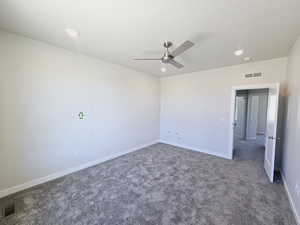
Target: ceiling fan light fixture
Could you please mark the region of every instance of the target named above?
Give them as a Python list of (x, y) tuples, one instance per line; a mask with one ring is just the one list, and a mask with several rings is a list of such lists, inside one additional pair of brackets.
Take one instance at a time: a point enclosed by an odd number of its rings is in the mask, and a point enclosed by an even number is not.
[(164, 72), (162, 73), (166, 72), (166, 68), (164, 67), (163, 66), (160, 70), (162, 71), (160, 72)]

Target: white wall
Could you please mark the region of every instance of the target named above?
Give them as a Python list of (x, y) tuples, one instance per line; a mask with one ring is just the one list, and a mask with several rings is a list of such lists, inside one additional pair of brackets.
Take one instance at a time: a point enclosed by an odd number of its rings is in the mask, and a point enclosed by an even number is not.
[(248, 93), (248, 109), (247, 134), (247, 138), (250, 139), (256, 139), (258, 133), (259, 134), (265, 134), (267, 116), (268, 98), (268, 89), (258, 89), (254, 90), (249, 90)]
[[(292, 49), (289, 56), (287, 69), (288, 81), (287, 105), (286, 118), (285, 138), (282, 165), (282, 172), (285, 178), (290, 194), (290, 195), (293, 200), (294, 206), (298, 214), (298, 221), (300, 224), (300, 174), (299, 176), (300, 168), (300, 36)], [(296, 185), (298, 186), (299, 194), (297, 195)]]
[(234, 131), (235, 140), (240, 139), (245, 139), (246, 137), (246, 132), (247, 124), (246, 122), (247, 118), (248, 98), (248, 91), (238, 91), (236, 92), (235, 103), (235, 110), (234, 114), (235, 118), (234, 124), (235, 122)]
[[(150, 143), (159, 139), (159, 108), (160, 88), (159, 79), (127, 68), (111, 64), (36, 41), (0, 31), (0, 152), (0, 193), (6, 189), (36, 179), (99, 159), (106, 159), (117, 155), (130, 149)], [(78, 120), (78, 114), (81, 110), (86, 116), (84, 120)]]
[(257, 135), (258, 118), (259, 108), (259, 96), (252, 92), (254, 91), (250, 90), (248, 93), (247, 118), (246, 138), (248, 140), (255, 140)]
[[(272, 60), (251, 63), (211, 70), (162, 78), (161, 81), (161, 141), (183, 146), (226, 157), (231, 157), (229, 149), (229, 131), (233, 125), (230, 122), (231, 100), (231, 92), (232, 86), (247, 84), (270, 83), (280, 82), (284, 87), (286, 76), (286, 57)], [(262, 72), (264, 77), (248, 79), (244, 78), (245, 73)]]
[(258, 89), (257, 94), (259, 97), (258, 117), (257, 132), (259, 134), (265, 134), (266, 128), (267, 113), (268, 103), (268, 90), (259, 90)]

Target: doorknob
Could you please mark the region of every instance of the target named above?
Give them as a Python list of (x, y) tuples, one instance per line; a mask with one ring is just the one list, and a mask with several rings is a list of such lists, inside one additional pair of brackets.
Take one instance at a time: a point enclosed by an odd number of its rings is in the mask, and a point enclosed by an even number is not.
[(272, 136), (268, 136), (268, 139), (273, 140), (277, 139), (276, 138)]

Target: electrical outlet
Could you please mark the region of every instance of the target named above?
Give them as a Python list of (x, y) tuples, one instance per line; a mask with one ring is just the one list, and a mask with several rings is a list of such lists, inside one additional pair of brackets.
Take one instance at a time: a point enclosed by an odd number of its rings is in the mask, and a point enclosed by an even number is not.
[(300, 192), (299, 185), (297, 183), (295, 186), (295, 191), (297, 196), (300, 197)]

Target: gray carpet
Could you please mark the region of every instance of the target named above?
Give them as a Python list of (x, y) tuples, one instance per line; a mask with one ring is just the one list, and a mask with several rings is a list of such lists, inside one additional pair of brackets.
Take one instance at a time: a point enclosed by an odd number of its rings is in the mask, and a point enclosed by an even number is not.
[(251, 140), (235, 139), (234, 142), (234, 159), (237, 160), (255, 160), (262, 161), (264, 160), (265, 148), (265, 136), (261, 135), (258, 135), (256, 140)]
[(175, 224), (194, 225), (296, 225), (287, 197), (282, 184), (270, 184), (263, 170), (261, 160), (228, 160), (193, 151), (162, 144), (157, 144), (115, 159), (47, 183), (11, 196), (18, 202), (19, 211), (16, 216), (1, 221), (0, 225), (7, 224), (29, 225), (33, 224), (44, 225), (67, 225), (71, 224), (80, 225), (106, 224), (119, 225), (132, 224), (141, 225), (145, 224), (154, 225), (171, 225)]

